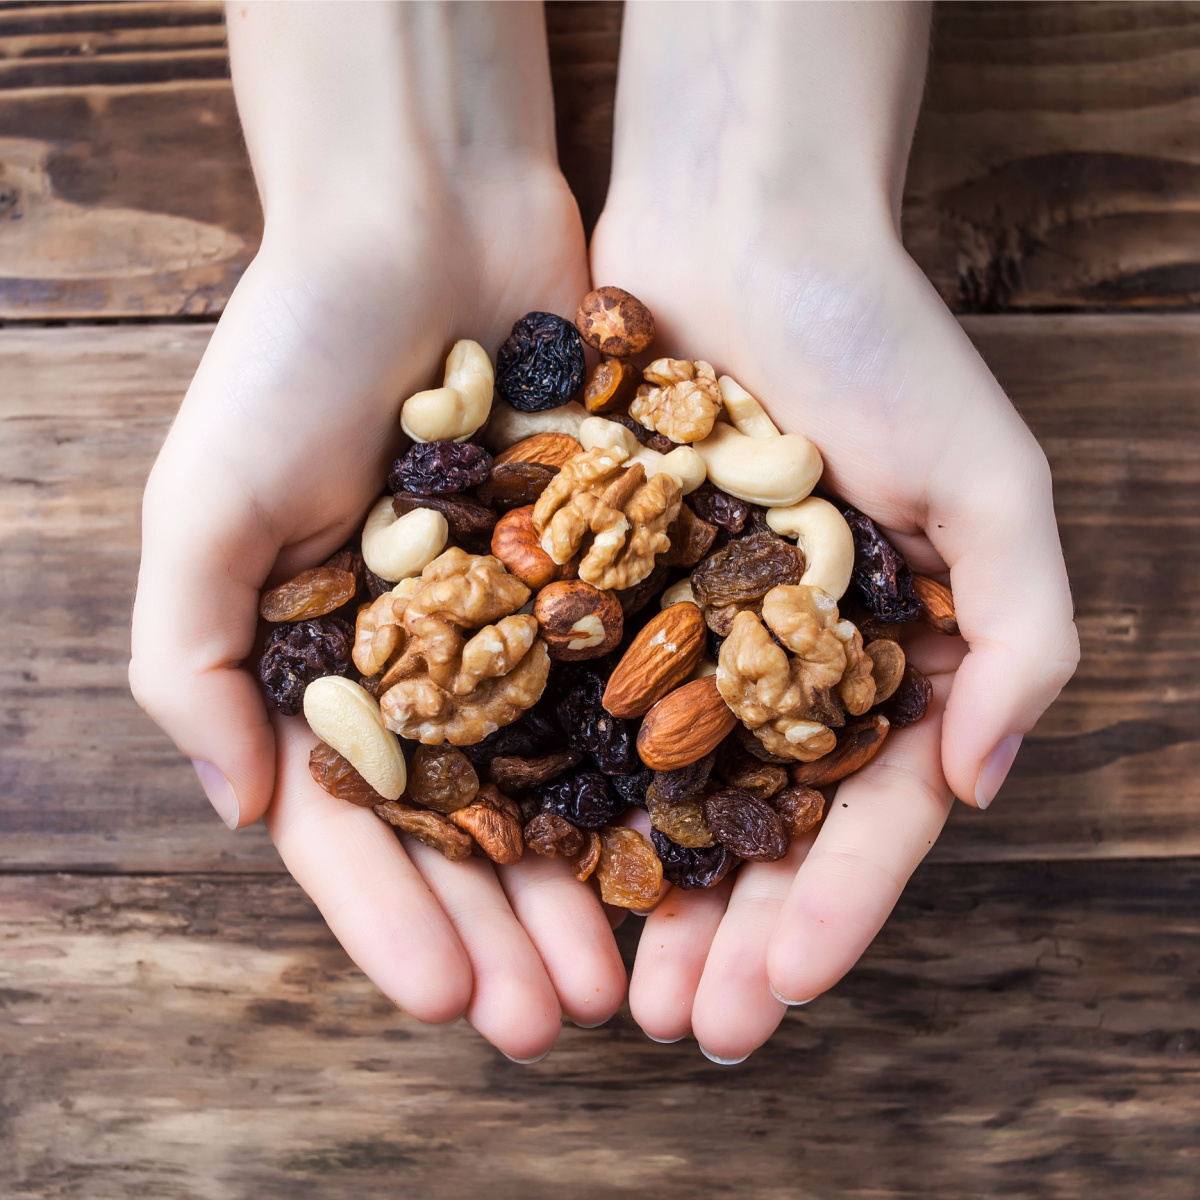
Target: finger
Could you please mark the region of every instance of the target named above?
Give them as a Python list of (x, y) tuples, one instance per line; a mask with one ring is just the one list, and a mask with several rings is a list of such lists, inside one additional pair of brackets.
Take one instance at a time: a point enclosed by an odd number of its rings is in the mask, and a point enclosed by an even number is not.
[(767, 968), (768, 945), (787, 891), (813, 840), (811, 836), (795, 840), (785, 858), (773, 863), (747, 863), (739, 870), (726, 912), (713, 940), (698, 987), (692, 1014), (692, 1027), (704, 1055), (726, 1066), (740, 1062), (771, 1036), (786, 1008), (770, 991)]
[(814, 844), (789, 889), (770, 941), (766, 962), (770, 981), (775, 993), (793, 1003), (803, 1003), (831, 987), (853, 966), (883, 925), (911, 875), (935, 841), (949, 813), (953, 798), (940, 773), (940, 709), (949, 685), (948, 676), (934, 676), (935, 700), (922, 722), (890, 734), (879, 754), (863, 769), (842, 781)]
[(1049, 469), (1032, 436), (1025, 430), (1022, 438), (994, 442), (984, 462), (973, 462), (970, 474), (957, 477), (932, 506), (928, 525), (931, 538), (950, 566), (957, 621), (971, 651), (957, 674), (946, 709), (941, 750), (944, 774), (956, 796), (983, 809), (991, 803), (1010, 768), (1021, 741), (1072, 675), (1080, 657), (1070, 592), (1054, 516)]
[(640, 938), (629, 988), (630, 1010), (636, 1022), (652, 1040), (671, 1043), (684, 1037), (691, 1030), (693, 1005), (709, 950), (729, 900), (731, 882), (724, 881), (715, 887), (688, 891), (674, 887), (648, 917)]
[(329, 796), (311, 779), (306, 762), (315, 740), (300, 719), (275, 718), (279, 746), (278, 791), (264, 822), (288, 870), (320, 910), (334, 935), (363, 972), (397, 1005), (422, 1021), (440, 1023), (454, 1019), (466, 1010), (472, 994), (471, 965), (451, 922), (389, 826), (369, 811)]
[(566, 859), (553, 859), (527, 852), (519, 864), (498, 870), (500, 881), (514, 914), (532, 942), (548, 974), (562, 1009), (575, 1024), (588, 1028), (603, 1024), (619, 1009), (626, 991), (626, 975), (608, 918), (594, 892), (573, 877)]
[(258, 586), (270, 568), (276, 545), (238, 484), (215, 464), (197, 479), (175, 456), (161, 457), (147, 486), (143, 507), (142, 558), (133, 617), (130, 686), (138, 702), (194, 763), (205, 791), (221, 818), (233, 829), (257, 821), (269, 804), (273, 790), (275, 751), (272, 730), (257, 680), (243, 665), (253, 650), (257, 621)]
[(561, 1029), (561, 1011), (552, 982), (530, 938), (515, 917), (491, 864), (480, 857), (453, 863), (437, 851), (405, 835), (405, 846), (453, 925), (470, 961), (475, 985), (465, 1015), (475, 1029), (509, 1058), (521, 1063), (537, 1061), (549, 1052)]

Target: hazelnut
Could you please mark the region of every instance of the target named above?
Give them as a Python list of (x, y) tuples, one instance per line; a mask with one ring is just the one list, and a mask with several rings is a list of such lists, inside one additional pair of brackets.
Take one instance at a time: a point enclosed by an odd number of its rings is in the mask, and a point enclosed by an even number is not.
[(637, 373), (631, 364), (616, 358), (604, 358), (593, 371), (587, 383), (584, 394), (584, 406), (589, 414), (600, 414), (623, 410), (634, 394)]
[(539, 592), (534, 604), (533, 614), (538, 622), (540, 635), (546, 643), (551, 659), (559, 661), (575, 661), (600, 657), (615, 649), (621, 639), (623, 631), (623, 614), (617, 597), (610, 591), (599, 589), (581, 580), (567, 580), (550, 583)]
[(509, 571), (529, 587), (536, 591), (555, 581), (573, 577), (578, 571), (578, 556), (560, 567), (542, 548), (540, 537), (534, 527), (532, 519), (533, 505), (528, 505), (511, 511), (497, 521), (492, 537), (491, 552)]
[(653, 318), (648, 308), (628, 292), (616, 287), (605, 286), (588, 293), (580, 305), (575, 318), (575, 325), (585, 342), (606, 356), (627, 358), (645, 351), (654, 340), (655, 330)]

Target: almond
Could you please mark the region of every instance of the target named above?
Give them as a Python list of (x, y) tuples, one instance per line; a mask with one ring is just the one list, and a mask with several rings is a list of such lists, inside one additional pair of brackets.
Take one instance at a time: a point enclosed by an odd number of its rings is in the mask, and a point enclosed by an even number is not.
[(671, 692), (650, 709), (643, 722), (637, 740), (638, 752), (645, 766), (658, 771), (670, 771), (694, 763), (715, 749), (737, 724), (737, 719), (717, 690), (715, 676), (709, 676), (684, 685)]
[(845, 778), (859, 769), (872, 759), (881, 747), (890, 729), (889, 720), (882, 713), (873, 713), (866, 717), (849, 723), (838, 731), (836, 746), (831, 752), (814, 761), (793, 766), (790, 775), (794, 784), (817, 788), (824, 787)]
[(494, 464), (501, 464), (517, 462), (531, 462), (559, 468), (570, 458), (582, 452), (582, 444), (569, 434), (553, 432), (536, 434), (514, 444), (495, 457)]
[(615, 716), (626, 718), (643, 716), (661, 699), (689, 676), (702, 657), (706, 642), (706, 628), (698, 605), (685, 601), (667, 607), (654, 616), (637, 635), (624, 654), (610, 678), (602, 700), (603, 707)]
[(958, 636), (959, 632), (952, 592), (948, 587), (931, 578), (915, 574), (913, 580), (915, 591), (922, 605), (921, 619), (924, 624), (935, 631), (950, 636)]

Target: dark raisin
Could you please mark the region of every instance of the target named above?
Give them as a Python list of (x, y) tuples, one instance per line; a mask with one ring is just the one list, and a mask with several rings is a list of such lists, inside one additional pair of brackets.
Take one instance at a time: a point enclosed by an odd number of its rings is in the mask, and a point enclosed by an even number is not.
[(851, 587), (871, 616), (884, 622), (907, 622), (920, 619), (921, 603), (916, 593), (911, 571), (900, 553), (883, 536), (870, 518), (852, 507), (844, 507), (843, 513), (852, 532), (855, 550)]
[(651, 841), (662, 864), (664, 878), (681, 889), (690, 890), (711, 887), (719, 883), (738, 862), (737, 856), (721, 843), (708, 848), (690, 849), (678, 845), (658, 829), (651, 829)]
[(495, 731), (479, 743), (459, 747), (475, 766), (486, 765), (493, 757), (505, 756), (533, 758), (556, 743), (561, 743), (561, 728), (552, 715), (541, 706), (527, 710), (514, 722)]
[(393, 497), (393, 507), (398, 517), (418, 508), (433, 509), (441, 513), (446, 519), (451, 537), (469, 548), (489, 554), (492, 532), (498, 518), (497, 513), (483, 504), (462, 495), (423, 495), (401, 491)]
[(707, 630), (707, 647), (709, 655), (713, 661), (719, 661), (720, 652), (721, 648), (726, 640), (726, 637), (718, 634), (709, 626)]
[(708, 781), (715, 762), (715, 753), (709, 755), (687, 766), (670, 771), (655, 771), (652, 785), (656, 797), (669, 803), (679, 801), (700, 791)]
[(761, 799), (771, 798), (788, 784), (788, 771), (784, 766), (764, 763), (744, 749), (735, 736), (727, 737), (718, 749), (716, 757), (716, 774), (728, 786), (747, 791)]
[(778, 813), (766, 802), (740, 789), (728, 788), (706, 798), (704, 805), (705, 816), (714, 837), (744, 859), (767, 862), (776, 861), (786, 855), (789, 844), (788, 836)]
[(692, 572), (692, 588), (698, 602), (705, 607), (721, 607), (760, 600), (774, 586), (798, 583), (806, 567), (802, 550), (767, 530), (736, 540), (711, 554)]
[(578, 751), (559, 749), (531, 759), (519, 756), (495, 756), (490, 761), (491, 781), (505, 792), (518, 792), (541, 786), (577, 765), (582, 757)]
[(584, 385), (586, 369), (583, 342), (574, 325), (552, 313), (530, 312), (517, 321), (497, 357), (495, 381), (498, 393), (519, 411), (533, 412), (556, 408), (570, 401)]
[(618, 590), (616, 594), (621, 605), (624, 617), (629, 617), (639, 612), (662, 592), (670, 575), (670, 569), (664, 565), (660, 564), (655, 566), (650, 575), (640, 583), (630, 588)]
[(916, 723), (924, 717), (932, 695), (932, 685), (928, 678), (911, 664), (907, 664), (901, 682), (894, 693), (877, 710), (887, 718), (892, 729), (899, 729)]
[(487, 481), (492, 468), (492, 457), (484, 447), (467, 442), (461, 443), (449, 440), (416, 444), (394, 463), (387, 480), (388, 488), (394, 493), (402, 491), (425, 495), (441, 495), (460, 492)]
[(615, 820), (628, 807), (623, 798), (609, 787), (605, 775), (594, 772), (584, 772), (553, 781), (538, 791), (542, 811), (557, 814), (579, 829), (599, 829)]
[(711, 550), (719, 527), (697, 517), (685, 502), (680, 508), (679, 514), (667, 531), (671, 542), (669, 550), (658, 556), (655, 561), (667, 566), (692, 567)]
[(393, 590), (395, 584), (374, 573), (368, 568), (364, 567), (364, 579), (367, 592), (372, 599), (376, 599), (385, 593)]
[(654, 772), (647, 769), (634, 774), (609, 776), (609, 781), (612, 787), (619, 793), (629, 806), (646, 807), (646, 799), (647, 791), (654, 778)]
[(761, 740), (747, 727), (740, 723), (735, 728), (733, 734), (739, 744), (747, 753), (765, 763), (777, 765), (793, 765), (795, 760), (774, 755), (766, 749)]
[(634, 722), (612, 716), (602, 706), (601, 701), (607, 682), (594, 672), (583, 670), (568, 676), (559, 691), (558, 719), (570, 747), (591, 755), (599, 769), (607, 775), (627, 775), (637, 771), (640, 762), (636, 750), (636, 727)]
[(719, 526), (733, 536), (741, 534), (752, 507), (748, 503), (732, 496), (707, 481), (688, 495), (688, 503), (699, 517), (708, 522)]
[(314, 679), (331, 675), (347, 676), (350, 669), (353, 632), (345, 622), (333, 616), (322, 616), (274, 628), (268, 637), (259, 666), (259, 675), (270, 699), (281, 712), (289, 716), (298, 714), (302, 708), (305, 689)]
[(534, 504), (558, 472), (557, 468), (534, 462), (509, 462), (494, 465), (489, 479), (479, 486), (477, 494), (482, 502), (502, 512)]

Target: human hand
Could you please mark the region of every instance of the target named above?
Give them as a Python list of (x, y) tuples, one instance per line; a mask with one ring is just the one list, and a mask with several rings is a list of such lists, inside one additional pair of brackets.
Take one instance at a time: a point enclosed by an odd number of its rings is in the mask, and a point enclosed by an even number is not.
[(883, 924), (908, 878), (938, 836), (955, 795), (982, 809), (995, 797), (1020, 742), (1075, 669), (1079, 650), (1053, 510), (1049, 470), (1039, 447), (961, 330), (901, 245), (895, 216), (919, 87), (923, 16), (902, 6), (709, 6), (677, 19), (672, 6), (637, 6), (626, 13), (613, 182), (592, 246), (593, 280), (631, 290), (654, 312), (662, 353), (707, 359), (758, 397), (781, 427), (813, 439), (825, 457), (824, 484), (877, 520), (919, 573), (950, 576), (964, 642), (920, 635), (906, 649), (934, 684), (935, 698), (925, 722), (892, 734), (869, 766), (841, 784), (820, 833), (798, 841), (784, 861), (743, 866), (735, 882), (706, 893), (673, 890), (646, 921), (630, 986), (632, 1015), (652, 1037), (672, 1041), (692, 1030), (710, 1058), (738, 1062), (770, 1035), (788, 1003), (804, 1002), (832, 986), (853, 965)]
[(137, 699), (193, 761), (218, 812), (234, 829), (264, 818), (282, 859), (355, 961), (393, 1001), (422, 1020), (441, 1022), (462, 1014), (506, 1054), (522, 1061), (543, 1055), (558, 1034), (562, 1011), (582, 1025), (604, 1021), (623, 999), (626, 977), (601, 905), (561, 862), (530, 855), (516, 867), (497, 869), (479, 860), (455, 864), (319, 789), (306, 768), (314, 739), (301, 718), (269, 717), (253, 662), (259, 591), (323, 560), (350, 537), (379, 493), (397, 446), (399, 401), (440, 378), (445, 351), (459, 337), (473, 337), (494, 353), (516, 317), (533, 308), (569, 313), (588, 288), (584, 241), (576, 206), (556, 165), (542, 17), (534, 6), (367, 6), (348, 21), (344, 7), (239, 5), (229, 13), (235, 84), (266, 215), (264, 243), (223, 315), (147, 484), (130, 679)]

